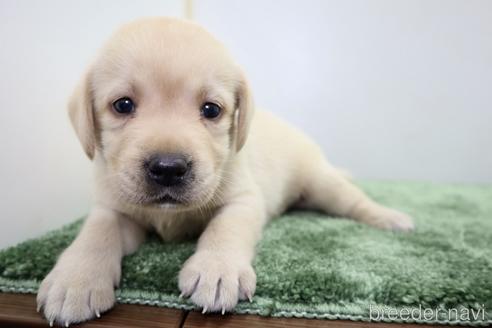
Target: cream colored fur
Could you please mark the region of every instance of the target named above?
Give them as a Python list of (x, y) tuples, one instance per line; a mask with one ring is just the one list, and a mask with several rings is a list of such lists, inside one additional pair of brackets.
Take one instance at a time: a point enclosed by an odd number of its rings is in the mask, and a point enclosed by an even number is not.
[[(187, 260), (179, 275), (179, 290), (205, 311), (228, 311), (233, 309), (239, 300), (251, 299), (255, 293), (256, 277), (251, 264), (255, 254), (255, 246), (267, 221), (294, 205), (310, 208), (345, 217), (383, 229), (408, 231), (413, 228), (411, 219), (406, 215), (375, 203), (327, 162), (317, 145), (300, 132), (266, 112), (255, 110), (248, 84), (241, 70), (232, 60), (222, 45), (202, 28), (192, 23), (170, 18), (147, 18), (125, 25), (112, 36), (83, 78), (69, 104), (70, 117), (85, 151), (95, 164), (95, 204), (79, 235), (60, 257), (56, 265), (42, 283), (38, 295), (38, 306), (49, 321), (67, 325), (97, 317), (115, 304), (114, 287), (118, 285), (121, 273), (120, 263), (123, 256), (132, 253), (145, 240), (145, 230), (155, 229), (165, 241), (199, 236), (196, 253)], [(141, 169), (143, 159), (155, 152), (184, 152), (193, 159), (195, 180), (185, 195), (186, 205), (153, 204), (151, 195), (146, 194)], [(124, 96), (133, 98), (137, 105), (135, 114), (130, 117), (117, 116), (110, 105), (116, 99)], [(200, 116), (199, 108), (204, 101), (214, 101), (223, 107), (221, 118), (208, 122)]]

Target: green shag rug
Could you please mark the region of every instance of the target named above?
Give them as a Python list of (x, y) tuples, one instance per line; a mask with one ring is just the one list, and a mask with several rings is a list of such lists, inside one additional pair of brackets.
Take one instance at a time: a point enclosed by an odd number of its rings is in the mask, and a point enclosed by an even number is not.
[[(253, 303), (240, 302), (235, 312), (271, 316), (404, 322), (449, 323), (467, 325), (491, 325), (492, 319), (492, 186), (450, 185), (408, 182), (365, 182), (358, 184), (379, 202), (402, 210), (414, 216), (417, 227), (415, 233), (403, 234), (381, 231), (345, 219), (334, 219), (314, 212), (291, 212), (275, 220), (265, 230), (254, 265), (257, 275), (257, 288)], [(122, 282), (117, 293), (119, 303), (133, 303), (184, 309), (194, 309), (193, 303), (178, 298), (177, 276), (182, 264), (194, 251), (194, 243), (162, 243), (154, 236), (136, 254), (124, 258)], [(81, 225), (81, 220), (36, 239), (30, 240), (0, 252), (0, 292), (35, 293), (39, 283), (52, 267), (58, 255), (75, 237)]]

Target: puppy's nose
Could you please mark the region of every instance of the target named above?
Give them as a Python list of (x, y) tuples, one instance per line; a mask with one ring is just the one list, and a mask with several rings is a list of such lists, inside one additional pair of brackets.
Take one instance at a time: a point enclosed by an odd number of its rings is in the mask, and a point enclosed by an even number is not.
[(177, 185), (183, 182), (185, 176), (189, 169), (189, 165), (185, 157), (181, 155), (175, 154), (168, 154), (164, 155), (158, 155), (151, 158), (148, 163), (147, 168), (147, 173), (149, 178), (153, 181), (160, 185), (168, 187)]

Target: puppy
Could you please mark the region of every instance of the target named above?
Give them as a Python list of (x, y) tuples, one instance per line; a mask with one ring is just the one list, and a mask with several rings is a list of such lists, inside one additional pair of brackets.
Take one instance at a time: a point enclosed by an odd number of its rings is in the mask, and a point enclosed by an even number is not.
[(383, 229), (408, 231), (413, 228), (411, 219), (406, 215), (375, 203), (327, 162), (318, 146), (294, 128), (265, 112), (255, 111), (250, 88), (244, 74), (219, 42), (202, 28), (192, 23), (172, 18), (146, 18), (125, 25), (112, 36), (88, 70), (69, 101), (69, 116), (86, 154), (95, 163), (95, 203), (79, 235), (60, 257), (56, 265), (41, 284), (37, 297), (38, 307), (50, 322), (68, 325), (97, 317), (115, 304), (114, 288), (120, 282), (122, 257), (135, 251), (144, 240), (147, 229), (154, 229), (166, 241), (199, 236), (196, 252), (186, 261), (179, 275), (179, 290), (205, 312), (232, 310), (239, 300), (251, 300), (255, 291), (256, 278), (252, 263), (256, 245), (266, 222), (293, 205), (319, 210), (341, 217), (346, 217)]

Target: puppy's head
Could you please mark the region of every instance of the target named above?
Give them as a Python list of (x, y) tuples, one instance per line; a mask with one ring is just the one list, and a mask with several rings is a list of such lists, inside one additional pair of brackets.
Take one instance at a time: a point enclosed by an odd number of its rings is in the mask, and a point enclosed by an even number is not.
[(121, 201), (138, 205), (184, 208), (200, 206), (211, 198), (220, 185), (229, 160), (244, 145), (253, 112), (252, 102), (247, 83), (240, 69), (231, 59), (221, 44), (202, 28), (192, 23), (170, 18), (149, 18), (130, 23), (116, 32), (105, 46), (76, 89), (69, 103), (70, 118), (86, 153), (91, 159), (95, 157), (102, 168), (104, 181)]

